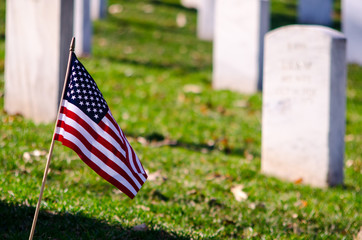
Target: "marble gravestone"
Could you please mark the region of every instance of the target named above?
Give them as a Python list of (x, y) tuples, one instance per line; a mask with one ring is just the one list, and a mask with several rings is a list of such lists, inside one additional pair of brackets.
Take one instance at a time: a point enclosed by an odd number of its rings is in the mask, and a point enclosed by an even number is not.
[(55, 1), (43, 0), (32, 1), (26, 0), (7, 0), (6, 5), (5, 74), (5, 109), (8, 114), (21, 114), (27, 118), (31, 119), (37, 123), (54, 121), (56, 117), (58, 109), (59, 101), (63, 86), (69, 52), (69, 46), (73, 32), (73, 9), (74, 5), (73, 0), (53, 0)]
[(309, 184), (313, 186), (322, 187), (337, 185), (343, 182), (345, 120), (346, 90), (346, 38), (342, 33), (323, 26), (290, 25), (269, 32), (265, 38), (265, 61), (263, 89), (262, 144), (262, 172), (282, 179)]
[(333, 4), (333, 0), (299, 0), (298, 5), (298, 22), (302, 24), (312, 24), (330, 26), (332, 25)]
[(197, 18), (197, 34), (199, 39), (206, 40), (211, 40), (213, 39), (214, 31), (214, 14), (215, 0), (200, 0), (198, 9)]
[(362, 65), (362, 0), (342, 0), (342, 30), (348, 39), (347, 44), (347, 61), (351, 63), (355, 63), (361, 65)]
[(90, 0), (91, 2), (91, 19), (93, 20), (102, 19), (106, 17), (107, 13), (107, 7), (108, 1), (106, 0)]
[(86, 56), (90, 55), (91, 51), (92, 31), (92, 22), (90, 16), (90, 0), (74, 0), (74, 36), (76, 40), (75, 53), (79, 56)]
[(227, 89), (248, 94), (254, 93), (261, 89), (263, 61), (263, 42), (264, 36), (269, 28), (269, 0), (216, 0), (215, 11), (214, 39), (213, 44), (214, 49), (213, 58), (213, 87), (216, 89)]

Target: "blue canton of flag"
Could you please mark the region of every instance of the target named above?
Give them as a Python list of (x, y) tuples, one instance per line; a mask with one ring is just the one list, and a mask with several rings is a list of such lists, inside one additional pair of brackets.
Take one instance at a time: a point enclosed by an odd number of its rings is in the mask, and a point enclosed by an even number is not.
[(64, 99), (72, 103), (80, 109), (89, 117), (95, 122), (98, 123), (105, 116), (108, 111), (108, 106), (101, 93), (97, 85), (93, 79), (83, 66), (77, 59), (73, 53), (71, 68), (71, 73), (69, 79), (69, 83), (66, 87)]

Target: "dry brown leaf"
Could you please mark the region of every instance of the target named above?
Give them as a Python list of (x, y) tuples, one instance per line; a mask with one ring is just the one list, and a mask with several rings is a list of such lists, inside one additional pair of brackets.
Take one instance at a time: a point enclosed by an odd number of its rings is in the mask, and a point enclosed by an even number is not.
[(355, 138), (354, 135), (350, 134), (345, 136), (345, 141), (348, 142), (354, 141)]
[(148, 174), (148, 180), (151, 181), (163, 180), (163, 181), (167, 180), (167, 177), (166, 177), (162, 175), (160, 170), (157, 171), (153, 173)]
[(191, 84), (187, 84), (189, 85), (185, 85), (183, 88), (183, 91), (187, 93), (193, 93), (198, 94), (202, 92), (201, 87), (197, 85)]
[(355, 238), (355, 240), (362, 240), (362, 227), (361, 225), (360, 230), (359, 232)]
[(300, 203), (301, 203), (300, 206), (302, 208), (306, 207), (308, 204), (308, 202), (304, 200), (301, 200)]
[(185, 14), (183, 13), (178, 13), (176, 18), (176, 22), (178, 27), (181, 28), (185, 27), (185, 26), (187, 23), (187, 19)]
[(136, 207), (137, 209), (141, 209), (145, 211), (149, 211), (150, 209), (150, 208), (143, 205), (137, 205)]
[(296, 184), (301, 184), (303, 182), (303, 178), (300, 178), (296, 180), (293, 182)]
[(148, 13), (153, 13), (154, 9), (154, 7), (152, 5), (148, 4), (147, 4), (143, 6), (143, 9), (144, 13), (145, 13), (150, 14)]
[(113, 216), (113, 217), (117, 222), (121, 222), (121, 219), (116, 215)]
[(123, 6), (120, 4), (113, 4), (109, 6), (108, 11), (110, 14), (114, 14), (121, 13), (123, 10)]
[(246, 194), (243, 190), (242, 192), (244, 186), (242, 185), (239, 185), (235, 186), (231, 188), (231, 192), (232, 192), (236, 200), (236, 201), (240, 202), (245, 201), (248, 197), (247, 192)]
[(197, 194), (197, 191), (194, 189), (191, 190), (185, 193), (188, 195), (193, 195)]
[(143, 137), (137, 137), (137, 141), (142, 145), (147, 145), (148, 143), (147, 139)]
[(41, 150), (35, 149), (37, 150), (35, 150), (31, 152), (24, 152), (22, 157), (25, 162), (29, 162), (31, 163), (35, 157), (36, 158), (42, 157), (47, 155), (47, 151)]

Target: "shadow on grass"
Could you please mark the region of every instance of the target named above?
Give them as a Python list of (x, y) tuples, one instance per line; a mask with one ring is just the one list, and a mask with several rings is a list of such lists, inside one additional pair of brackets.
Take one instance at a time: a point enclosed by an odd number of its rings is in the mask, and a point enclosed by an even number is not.
[[(126, 228), (120, 225), (111, 225), (105, 222), (85, 216), (81, 214), (58, 213), (56, 214), (45, 211), (40, 211), (38, 220), (35, 232), (34, 239), (105, 239), (138, 239), (181, 239), (185, 240), (190, 238), (171, 233), (161, 230), (134, 231), (130, 228)], [(28, 207), (20, 204), (8, 203), (0, 201), (0, 239), (28, 239), (35, 210), (35, 207)]]
[[(137, 142), (139, 137), (143, 138), (143, 144), (155, 147), (159, 147), (166, 146), (177, 148), (183, 148), (192, 151), (203, 153), (207, 153), (215, 150), (222, 152), (227, 155), (240, 156), (244, 157), (246, 149), (244, 148), (232, 148), (228, 146), (221, 143), (222, 141), (218, 142), (216, 140), (214, 144), (198, 143), (193, 143), (180, 140), (172, 140), (165, 138), (162, 134), (156, 133), (152, 133), (144, 136), (140, 136), (136, 134), (128, 132), (124, 132), (127, 138), (133, 138)], [(251, 152), (255, 156), (259, 154)]]
[(165, 70), (165, 69), (169, 70), (171, 69), (179, 73), (179, 74), (186, 73), (193, 73), (205, 70), (206, 69), (210, 67), (206, 65), (205, 66), (201, 66), (187, 65), (182, 63), (168, 62), (157, 62), (153, 61), (143, 60), (130, 59), (125, 57), (103, 56), (101, 56), (112, 62), (116, 62), (124, 64), (127, 64), (131, 65), (148, 67), (148, 68)]
[(195, 12), (196, 12), (196, 9), (191, 8), (187, 8), (183, 6), (179, 3), (165, 2), (166, 1), (156, 0), (149, 0), (149, 2), (156, 5), (160, 5), (169, 7), (182, 10), (186, 11)]
[(144, 30), (145, 31), (153, 33), (156, 30), (162, 32), (168, 32), (168, 33), (184, 35), (194, 36), (194, 32), (190, 31), (186, 31), (188, 30), (184, 28), (183, 29), (175, 27), (174, 25), (170, 25), (157, 23), (152, 21), (146, 21), (143, 19), (138, 20), (136, 19), (119, 18), (114, 16), (109, 16), (110, 22), (114, 23), (117, 27), (137, 27)]

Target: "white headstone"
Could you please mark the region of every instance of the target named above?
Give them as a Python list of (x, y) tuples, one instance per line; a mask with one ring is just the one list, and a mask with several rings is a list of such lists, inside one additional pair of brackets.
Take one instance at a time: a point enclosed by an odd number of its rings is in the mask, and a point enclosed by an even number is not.
[(332, 25), (333, 4), (333, 0), (299, 0), (298, 7), (298, 22), (302, 24), (313, 24), (329, 26)]
[(90, 16), (90, 0), (74, 0), (74, 35), (76, 39), (75, 53), (79, 56), (88, 56), (91, 52), (92, 30), (92, 22)]
[(108, 1), (106, 0), (91, 0), (91, 19), (93, 20), (102, 19), (106, 17), (107, 13), (107, 7)]
[(184, 7), (189, 8), (193, 8), (197, 9), (199, 5), (199, 2), (202, 0), (181, 0), (181, 3)]
[(197, 30), (198, 38), (202, 39), (203, 40), (211, 40), (213, 39), (214, 31), (214, 16), (215, 0), (200, 0), (197, 16)]
[(6, 3), (6, 39), (5, 47), (6, 51), (5, 60), (5, 110), (10, 114), (21, 114), (28, 118), (32, 119), (36, 122), (47, 122), (55, 120), (65, 75), (69, 50), (69, 46), (73, 32), (73, 0), (53, 0), (55, 1), (43, 0), (32, 1), (26, 0), (8, 0)]
[(346, 40), (343, 34), (329, 28), (320, 26), (292, 25), (273, 30), (265, 36), (265, 57), (263, 89), (262, 144), (262, 172), (287, 180), (301, 182), (315, 186), (322, 187), (343, 183), (345, 117), (346, 89)]
[(342, 0), (342, 29), (347, 38), (347, 58), (348, 62), (355, 63), (362, 65), (362, 0)]
[(269, 28), (269, 0), (216, 0), (215, 15), (213, 66), (213, 87), (217, 89), (227, 89), (237, 91), (243, 93), (254, 93), (261, 88), (263, 59), (263, 42), (264, 36)]

